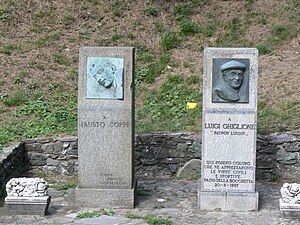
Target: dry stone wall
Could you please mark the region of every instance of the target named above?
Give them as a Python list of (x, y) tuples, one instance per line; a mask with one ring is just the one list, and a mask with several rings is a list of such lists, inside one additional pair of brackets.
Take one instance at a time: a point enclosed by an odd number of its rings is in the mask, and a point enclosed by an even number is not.
[[(77, 175), (78, 160), (78, 154), (77, 137), (64, 137), (62, 138), (40, 138), (29, 140), (4, 148), (1, 153), (0, 174), (0, 187), (5, 187), (5, 184), (10, 178), (22, 175), (26, 172), (30, 175), (48, 174), (71, 175)], [(135, 151), (135, 163), (136, 177), (152, 178), (155, 177), (168, 177), (176, 174), (176, 172), (188, 162), (193, 159), (201, 159), (201, 136), (193, 133), (153, 133), (149, 134), (140, 134), (136, 135)], [(274, 177), (278, 177), (286, 179), (293, 179), (300, 176), (300, 130), (292, 132), (284, 133), (279, 133), (268, 135), (258, 135), (257, 142), (256, 179), (268, 179)]]

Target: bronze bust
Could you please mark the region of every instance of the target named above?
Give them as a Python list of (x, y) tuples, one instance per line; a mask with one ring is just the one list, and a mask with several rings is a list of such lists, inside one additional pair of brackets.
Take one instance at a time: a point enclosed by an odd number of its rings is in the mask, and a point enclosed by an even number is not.
[(218, 101), (213, 99), (213, 102), (238, 102), (241, 98), (239, 91), (243, 83), (244, 77), (244, 73), (246, 69), (246, 65), (242, 63), (235, 60), (232, 60), (225, 63), (220, 67), (222, 78), (222, 82), (213, 88), (213, 92), (216, 96), (215, 99), (221, 99)]

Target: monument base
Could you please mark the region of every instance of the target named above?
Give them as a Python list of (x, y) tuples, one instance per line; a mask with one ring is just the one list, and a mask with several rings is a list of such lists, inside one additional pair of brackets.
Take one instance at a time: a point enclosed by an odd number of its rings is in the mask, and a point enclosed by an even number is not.
[(134, 185), (134, 188), (130, 189), (102, 189), (80, 188), (76, 188), (75, 193), (76, 205), (81, 206), (83, 206), (95, 208), (122, 208), (126, 209), (133, 208), (136, 204), (136, 185)]
[(238, 211), (242, 212), (251, 211), (258, 211), (258, 192), (253, 193), (243, 192), (211, 192), (203, 191), (198, 193), (198, 201), (200, 210), (213, 211)]
[(9, 196), (5, 198), (5, 203), (7, 207), (12, 215), (46, 215), (47, 213), (51, 198), (50, 196), (40, 197), (9, 197)]
[(281, 199), (279, 199), (280, 207), (280, 209), (282, 213), (282, 217), (286, 219), (300, 219), (300, 204), (295, 204), (283, 202), (283, 200)]

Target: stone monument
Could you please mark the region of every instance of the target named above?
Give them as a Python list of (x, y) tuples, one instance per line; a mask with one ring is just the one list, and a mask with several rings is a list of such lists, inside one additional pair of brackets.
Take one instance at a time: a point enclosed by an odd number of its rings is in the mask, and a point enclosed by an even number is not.
[(7, 196), (5, 199), (5, 203), (9, 210), (12, 215), (43, 215), (47, 214), (47, 212), (50, 202), (51, 198), (48, 194), (48, 184), (44, 179), (40, 178), (26, 178), (13, 178), (8, 181), (6, 187)]
[(133, 208), (135, 200), (135, 188), (136, 184), (133, 173), (134, 123), (134, 80), (133, 75), (134, 67), (134, 48), (130, 47), (84, 47), (80, 48), (79, 61), (78, 98), (78, 187), (75, 192), (77, 205), (101, 208), (103, 207), (107, 208), (111, 207), (120, 208)]
[(227, 211), (258, 211), (258, 193), (255, 188), (256, 137), (257, 94), (258, 68), (258, 53), (257, 49), (251, 48), (205, 48), (204, 53), (203, 107), (202, 138), (202, 151), (201, 176), (198, 197), (198, 204), (201, 210), (205, 210), (212, 211), (216, 210)]
[(300, 219), (300, 184), (294, 183), (284, 183), (283, 186), (280, 191), (282, 196), (279, 201), (280, 205), (280, 209), (282, 213), (283, 218), (288, 219)]

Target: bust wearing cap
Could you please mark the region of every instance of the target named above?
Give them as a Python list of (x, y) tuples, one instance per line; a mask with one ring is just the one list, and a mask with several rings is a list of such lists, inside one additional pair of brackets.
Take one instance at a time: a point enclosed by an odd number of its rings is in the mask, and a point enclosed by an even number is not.
[(246, 67), (244, 64), (235, 60), (231, 60), (223, 64), (220, 68), (224, 82), (213, 89), (213, 92), (220, 98), (228, 102), (236, 102), (240, 100), (239, 90), (243, 82), (244, 74)]

